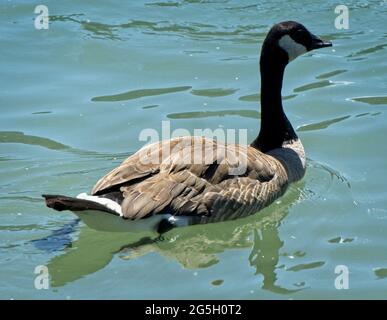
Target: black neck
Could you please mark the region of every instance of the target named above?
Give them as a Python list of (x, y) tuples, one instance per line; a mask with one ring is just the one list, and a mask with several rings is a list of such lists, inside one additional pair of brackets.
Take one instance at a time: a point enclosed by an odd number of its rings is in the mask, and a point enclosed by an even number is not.
[(281, 147), (285, 141), (293, 140), (297, 139), (297, 135), (286, 116), (283, 110), (281, 92), (284, 72), (288, 59), (287, 54), (279, 48), (270, 50), (270, 46), (264, 44), (262, 50), (260, 62), (261, 82), (261, 128), (258, 136), (251, 145), (256, 148), (264, 152)]

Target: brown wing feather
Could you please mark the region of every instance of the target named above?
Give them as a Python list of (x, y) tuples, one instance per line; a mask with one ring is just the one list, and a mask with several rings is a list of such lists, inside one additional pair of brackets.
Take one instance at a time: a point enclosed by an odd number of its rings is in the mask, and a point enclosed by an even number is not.
[[(93, 194), (100, 194), (115, 187), (123, 193), (122, 211), (125, 217), (133, 219), (138, 219), (170, 209), (177, 215), (195, 215), (200, 216), (203, 222), (216, 221), (234, 218), (249, 214), (268, 204), (282, 192), (286, 186), (286, 172), (280, 163), (273, 158), (249, 146), (229, 145), (201, 137), (181, 137), (147, 146), (137, 152), (100, 180), (93, 189)], [(230, 169), (235, 169), (240, 159), (245, 159), (246, 167), (240, 177), (230, 173)], [(148, 159), (158, 160), (151, 163), (144, 163), (144, 156)]]
[(108, 189), (124, 184), (130, 183), (139, 179), (144, 179), (158, 172), (160, 168), (160, 164), (168, 154), (167, 151), (170, 148), (174, 148), (177, 143), (181, 142), (182, 138), (172, 139), (172, 140), (157, 142), (146, 146), (139, 150), (134, 154), (126, 159), (121, 165), (114, 169), (99, 180), (93, 188), (91, 193), (94, 195), (101, 194)]

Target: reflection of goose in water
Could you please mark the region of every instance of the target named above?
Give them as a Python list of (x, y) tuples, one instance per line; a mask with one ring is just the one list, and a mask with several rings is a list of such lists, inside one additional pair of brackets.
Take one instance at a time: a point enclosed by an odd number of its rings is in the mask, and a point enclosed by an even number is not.
[(263, 210), (259, 220), (254, 216), (218, 224), (211, 224), (174, 229), (164, 235), (164, 239), (155, 238), (155, 234), (145, 233), (137, 234), (102, 232), (91, 229), (85, 226), (81, 227), (78, 238), (59, 255), (54, 257), (46, 264), (50, 273), (52, 287), (59, 287), (105, 268), (117, 253), (122, 260), (132, 260), (152, 252), (156, 252), (167, 259), (178, 263), (185, 269), (207, 268), (219, 262), (218, 254), (230, 249), (243, 249), (252, 248), (249, 258), (249, 263), (256, 271), (256, 275), (263, 275), (262, 289), (284, 294), (299, 290), (303, 288), (287, 289), (276, 285), (276, 270), (279, 257), (279, 251), (283, 245), (278, 233), (278, 228), (282, 220), (287, 215), (289, 208), (302, 196), (303, 182), (291, 187), (281, 201)]
[(249, 145), (231, 144), (203, 137), (180, 137), (148, 145), (125, 160), (122, 164), (100, 179), (94, 187), (91, 194), (82, 193), (75, 198), (58, 195), (44, 195), (47, 206), (59, 211), (70, 210), (77, 214), (89, 225), (106, 225), (113, 224), (115, 228), (132, 230), (150, 228), (162, 233), (174, 227), (223, 221), (246, 217), (266, 207), (283, 195), (289, 184), (300, 180), (305, 172), (305, 154), (303, 146), (283, 110), (281, 93), (284, 72), (288, 63), (306, 52), (332, 45), (309, 32), (303, 25), (293, 21), (285, 21), (273, 26), (263, 42), (260, 61), (261, 81), (261, 127), (258, 137)]

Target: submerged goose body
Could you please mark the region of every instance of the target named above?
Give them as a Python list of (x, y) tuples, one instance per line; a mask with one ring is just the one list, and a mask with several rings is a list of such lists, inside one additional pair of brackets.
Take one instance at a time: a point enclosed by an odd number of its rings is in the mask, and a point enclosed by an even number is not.
[(261, 129), (259, 135), (250, 145), (228, 144), (205, 137), (180, 137), (147, 145), (128, 158), (119, 166), (98, 181), (90, 195), (83, 193), (75, 198), (57, 195), (44, 195), (47, 206), (57, 210), (71, 210), (82, 218), (86, 223), (91, 225), (98, 220), (103, 224), (108, 220), (120, 227), (125, 225), (142, 228), (147, 220), (153, 229), (161, 233), (177, 226), (230, 220), (250, 215), (269, 205), (284, 193), (289, 184), (302, 178), (305, 172), (305, 151), (283, 110), (281, 95), (283, 75), (287, 63), (307, 51), (332, 45), (312, 35), (304, 26), (296, 22), (289, 21), (277, 24), (270, 30), (263, 44), (260, 63), (261, 77)]

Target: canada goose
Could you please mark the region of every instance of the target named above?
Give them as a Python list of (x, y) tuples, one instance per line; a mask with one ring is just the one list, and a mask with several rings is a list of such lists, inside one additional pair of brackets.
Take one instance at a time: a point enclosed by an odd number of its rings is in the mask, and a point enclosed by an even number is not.
[[(272, 26), (263, 43), (260, 61), (261, 83), (261, 127), (258, 137), (249, 145), (229, 144), (203, 137), (180, 137), (147, 145), (128, 158), (120, 165), (98, 181), (89, 195), (82, 193), (75, 198), (57, 195), (43, 195), (47, 206), (59, 211), (70, 210), (79, 216), (90, 226), (113, 223), (115, 227), (125, 229), (130, 226), (129, 230), (143, 229), (145, 225), (161, 233), (177, 226), (222, 221), (244, 217), (254, 213), (270, 204), (284, 193), (289, 184), (302, 178), (305, 172), (305, 155), (303, 146), (283, 110), (281, 93), (284, 71), (287, 64), (298, 56), (315, 49), (331, 46), (331, 42), (324, 41), (312, 34), (302, 24), (292, 21), (285, 21)], [(245, 170), (237, 174), (231, 172), (243, 159), (245, 163)], [(159, 161), (143, 161), (144, 157), (155, 158)], [(195, 161), (185, 161), (192, 153)]]

